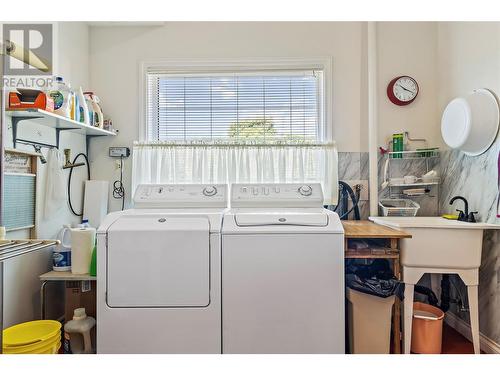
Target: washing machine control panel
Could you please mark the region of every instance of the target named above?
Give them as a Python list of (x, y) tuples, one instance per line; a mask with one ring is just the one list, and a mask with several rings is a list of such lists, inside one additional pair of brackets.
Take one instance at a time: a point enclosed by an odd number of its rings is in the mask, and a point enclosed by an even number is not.
[(134, 197), (134, 208), (169, 208), (192, 207), (227, 207), (227, 185), (217, 184), (142, 184), (137, 187)]
[(307, 183), (299, 184), (292, 183), (288, 184), (233, 184), (231, 188), (231, 207), (288, 207), (292, 208), (299, 207), (322, 207), (323, 203), (323, 196), (321, 184), (317, 183)]

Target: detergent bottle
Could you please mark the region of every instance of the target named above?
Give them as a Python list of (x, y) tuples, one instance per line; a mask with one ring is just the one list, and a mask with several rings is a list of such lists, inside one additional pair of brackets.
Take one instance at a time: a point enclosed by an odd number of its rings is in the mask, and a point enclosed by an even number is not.
[(87, 125), (92, 125), (90, 124), (89, 115), (89, 109), (87, 105), (87, 101), (84, 96), (83, 91), (81, 86), (77, 92), (78, 106), (78, 121)]
[(74, 91), (72, 90), (70, 90), (70, 118), (75, 121), (79, 121), (79, 111), (77, 110), (78, 106), (78, 99)]
[(87, 98), (88, 102), (91, 104), (93, 113), (93, 122), (91, 125), (98, 127), (102, 129), (104, 126), (104, 118), (102, 110), (99, 104), (100, 101), (98, 97), (92, 92), (84, 92), (85, 98)]
[(52, 257), (54, 271), (71, 271), (71, 226), (65, 224), (58, 234), (57, 238), (61, 243), (55, 247)]
[(59, 77), (55, 77), (55, 82), (52, 88), (47, 94), (54, 100), (54, 113), (71, 119), (71, 91), (69, 85), (64, 84), (63, 78), (58, 76)]
[(89, 271), (90, 276), (97, 276), (97, 240), (96, 240), (92, 253), (91, 257), (91, 261)]
[(86, 314), (85, 308), (78, 308), (74, 310), (73, 319), (67, 322), (64, 326), (64, 349), (65, 353), (82, 354), (92, 354), (93, 352), (91, 336), (91, 331), (97, 321), (92, 317), (88, 317)]

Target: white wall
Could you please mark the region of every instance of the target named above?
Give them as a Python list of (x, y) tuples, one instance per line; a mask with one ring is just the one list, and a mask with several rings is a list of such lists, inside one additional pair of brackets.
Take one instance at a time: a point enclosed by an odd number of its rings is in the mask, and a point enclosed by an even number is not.
[[(48, 271), (51, 267), (51, 249), (20, 257), (6, 262), (4, 270), (4, 325), (7, 326), (32, 319), (39, 318), (39, 295), (40, 283), (37, 275)], [(74, 87), (88, 87), (89, 75), (88, 50), (89, 36), (89, 27), (84, 23), (57, 23), (54, 28), (55, 32), (54, 55), (55, 53), (54, 73), (61, 76)], [(56, 216), (48, 218), (44, 217), (43, 211), (45, 191), (46, 171), (45, 165), (38, 162), (37, 200), (38, 238), (54, 238), (64, 223), (74, 224), (79, 223), (81, 219), (71, 213), (66, 203)], [(19, 126), (18, 134), (20, 138), (38, 141), (51, 144), (55, 143), (55, 130), (28, 122), (22, 122)], [(85, 152), (85, 137), (71, 132), (61, 132), (60, 149), (71, 148), (73, 157), (80, 152)], [(80, 212), (83, 187), (83, 180), (87, 178), (85, 168), (74, 169), (73, 185), (73, 196), (75, 209)], [(15, 231), (8, 233), (8, 238), (29, 238), (29, 231)], [(18, 148), (33, 151), (33, 147), (18, 144)], [(6, 141), (6, 147), (12, 147), (11, 133)], [(47, 149), (41, 151), (46, 155)], [(65, 170), (66, 177), (69, 172)], [(66, 201), (65, 197), (60, 198)]]
[(440, 22), (438, 28), (439, 88), (438, 106), (440, 112), (444, 109), (448, 102), (455, 97), (466, 94), (476, 88), (490, 88), (498, 95), (500, 95), (500, 23), (496, 22)]
[[(378, 96), (379, 130), (379, 144), (384, 146), (394, 133), (409, 131), (412, 138), (426, 138), (431, 146), (439, 147), (443, 146), (440, 133), (440, 117), (437, 104), (438, 93), (437, 74), (437, 22), (379, 22), (377, 26), (378, 38)], [(407, 106), (396, 106), (388, 98), (386, 92), (388, 83), (394, 78), (401, 75), (408, 75), (416, 79), (419, 86), (419, 93), (415, 101)], [(423, 144), (415, 144), (414, 146), (419, 147)]]

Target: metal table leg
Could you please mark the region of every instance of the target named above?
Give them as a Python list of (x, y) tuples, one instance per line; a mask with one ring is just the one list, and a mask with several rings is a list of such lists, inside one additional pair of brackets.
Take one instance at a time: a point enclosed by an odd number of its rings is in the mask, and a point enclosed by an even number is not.
[(42, 281), (41, 286), (40, 292), (40, 296), (41, 306), (40, 304), (41, 319), (44, 320), (45, 318), (45, 311), (46, 305), (45, 301), (46, 293), (46, 286), (48, 282), (47, 279), (46, 281)]

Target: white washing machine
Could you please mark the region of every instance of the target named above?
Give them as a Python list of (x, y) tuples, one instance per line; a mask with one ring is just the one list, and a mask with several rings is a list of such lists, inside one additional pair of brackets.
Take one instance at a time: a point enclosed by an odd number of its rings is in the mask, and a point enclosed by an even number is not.
[(221, 247), (221, 229), (224, 210), (227, 206), (227, 185), (139, 185), (134, 196), (134, 209), (111, 213), (104, 220), (97, 233), (98, 248), (97, 273), (97, 353), (221, 353), (220, 251)]
[(323, 208), (323, 197), (320, 184), (233, 184), (231, 190), (231, 209), (224, 217), (222, 233), (222, 295), (223, 353), (345, 353), (344, 296), (344, 241), (343, 228), (337, 214)]

